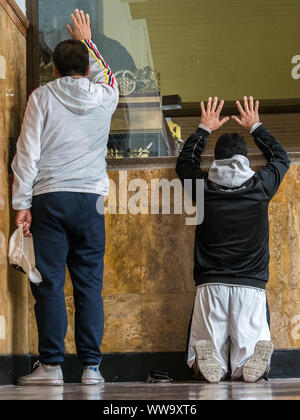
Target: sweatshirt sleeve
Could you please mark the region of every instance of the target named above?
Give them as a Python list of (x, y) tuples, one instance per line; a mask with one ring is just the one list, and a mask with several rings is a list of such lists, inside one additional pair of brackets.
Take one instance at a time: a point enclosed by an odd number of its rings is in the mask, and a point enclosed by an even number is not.
[(255, 142), (263, 153), (267, 161), (267, 165), (262, 170), (257, 173), (262, 180), (264, 187), (266, 193), (270, 199), (275, 195), (289, 168), (290, 162), (288, 155), (284, 148), (279, 142), (267, 129), (260, 125), (257, 129), (252, 132)]
[(88, 49), (90, 58), (90, 65), (91, 71), (88, 77), (91, 82), (100, 86), (103, 91), (103, 97), (108, 101), (113, 113), (118, 105), (119, 97), (119, 91), (117, 82), (110, 68), (103, 58), (98, 50), (96, 45), (90, 40), (84, 39), (82, 41)]
[(34, 92), (30, 97), (27, 105), (20, 135), (17, 144), (17, 150), (11, 166), (12, 167), (14, 179), (12, 189), (12, 205), (14, 210), (23, 210), (31, 208), (33, 191), (33, 184), (38, 172), (38, 165), (40, 158), (41, 140), (41, 136), (43, 128), (43, 117), (41, 109), (38, 104), (35, 94)]
[(192, 193), (194, 202), (195, 200), (195, 184), (197, 179), (205, 179), (208, 175), (207, 171), (201, 171), (201, 155), (207, 143), (207, 139), (210, 134), (208, 131), (202, 128), (198, 128), (198, 130), (193, 134), (192, 134), (186, 142), (178, 158), (176, 167), (176, 171), (182, 183), (184, 184), (184, 180), (192, 180), (193, 191)]

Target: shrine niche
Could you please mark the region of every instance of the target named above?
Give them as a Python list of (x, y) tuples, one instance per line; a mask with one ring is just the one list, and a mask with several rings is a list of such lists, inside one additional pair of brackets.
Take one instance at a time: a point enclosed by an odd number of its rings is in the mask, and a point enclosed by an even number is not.
[[(70, 0), (62, 4), (61, 0), (54, 0), (50, 2), (46, 0), (39, 0), (39, 7), (40, 77), (40, 85), (45, 84), (53, 80), (53, 65), (52, 54), (56, 45), (61, 41), (70, 38), (66, 26), (70, 19), (70, 15), (75, 8), (84, 9), (91, 17), (92, 38), (99, 49), (101, 54), (112, 70), (119, 85), (120, 101), (116, 112), (113, 116), (108, 146), (108, 158), (112, 159), (169, 156), (174, 154), (174, 142), (163, 114), (160, 84), (160, 78), (154, 67), (146, 20), (135, 21), (131, 16), (130, 5), (126, 2), (118, 0), (92, 0), (88, 2), (81, 0)], [(127, 37), (117, 38), (120, 32), (117, 28), (106, 25), (106, 18), (112, 13), (117, 11), (121, 18), (119, 22), (115, 21), (114, 26), (122, 25), (122, 34), (129, 33)], [(132, 37), (140, 46), (138, 48), (132, 44)]]

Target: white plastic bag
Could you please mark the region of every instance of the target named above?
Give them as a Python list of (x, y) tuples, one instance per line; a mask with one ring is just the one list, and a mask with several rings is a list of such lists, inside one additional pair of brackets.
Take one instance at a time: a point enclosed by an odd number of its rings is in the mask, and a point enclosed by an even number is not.
[(42, 281), (42, 277), (40, 273), (35, 266), (35, 257), (33, 239), (32, 237), (24, 237), (23, 231), (23, 227), (21, 224), (18, 229), (14, 232), (10, 239), (9, 244), (9, 263), (15, 268), (23, 272), (28, 275), (30, 281), (35, 284), (40, 284)]

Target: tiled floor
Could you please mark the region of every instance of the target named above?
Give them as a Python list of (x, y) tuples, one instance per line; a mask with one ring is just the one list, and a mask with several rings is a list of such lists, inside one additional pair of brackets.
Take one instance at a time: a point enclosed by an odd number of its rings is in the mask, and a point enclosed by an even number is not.
[(268, 382), (263, 381), (256, 384), (248, 384), (241, 382), (223, 382), (215, 385), (200, 382), (156, 384), (134, 383), (108, 383), (104, 385), (96, 386), (82, 386), (78, 384), (67, 384), (62, 387), (34, 387), (4, 386), (0, 387), (0, 400), (170, 400), (261, 400), (300, 400), (300, 379), (290, 379), (288, 380), (271, 380)]

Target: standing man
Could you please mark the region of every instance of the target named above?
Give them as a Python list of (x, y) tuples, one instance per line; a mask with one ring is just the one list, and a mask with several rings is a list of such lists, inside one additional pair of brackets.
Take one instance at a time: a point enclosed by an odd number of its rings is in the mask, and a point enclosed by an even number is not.
[(201, 102), (202, 114), (201, 124), (196, 132), (187, 140), (177, 162), (177, 173), (182, 181), (189, 179), (195, 182), (199, 179), (204, 180), (204, 222), (196, 228), (194, 277), (197, 288), (188, 347), (188, 365), (194, 368), (195, 373), (209, 382), (218, 382), (230, 372), (233, 380), (243, 377), (246, 382), (255, 382), (268, 374), (273, 347), (267, 317), (267, 305), (265, 288), (269, 278), (269, 231), (268, 208), (271, 200), (277, 191), (290, 165), (289, 158), (283, 147), (260, 122), (259, 113), (259, 103), (244, 97), (244, 107), (237, 101), (240, 117), (232, 116), (237, 123), (253, 135), (255, 142), (263, 153), (268, 163), (259, 173), (253, 171), (247, 158), (247, 148), (243, 137), (238, 134), (225, 134), (220, 137), (215, 148), (215, 160), (209, 172), (202, 171), (200, 167), (201, 155), (206, 145), (209, 135), (227, 122), (230, 118), (219, 119), (224, 102), (218, 106), (218, 98), (208, 100), (207, 110)]
[(64, 340), (67, 330), (67, 317), (64, 290), (66, 264), (69, 270), (74, 290), (75, 316), (75, 337), (77, 352), (84, 365), (82, 377), (82, 384), (97, 384), (105, 381), (98, 369), (102, 359), (100, 349), (104, 324), (102, 294), (103, 261), (105, 249), (105, 232), (104, 215), (98, 213), (96, 207), (108, 193), (109, 183), (106, 168), (107, 143), (112, 115), (118, 103), (118, 87), (110, 69), (91, 40), (90, 17), (77, 9), (72, 16), (73, 26), (67, 25), (72, 39), (59, 43), (53, 54), (55, 80), (34, 91), (29, 99), (15, 157), (12, 164), (14, 174), (13, 195), (13, 208), (17, 210), (16, 223), (23, 226), (25, 236), (33, 235), (36, 257), (36, 265), (44, 280), (39, 286), (30, 285), (36, 302), (35, 309), (39, 341), (39, 356), (38, 368), (31, 374), (19, 379), (20, 385), (63, 385), (63, 378), (61, 366), (64, 360)]

